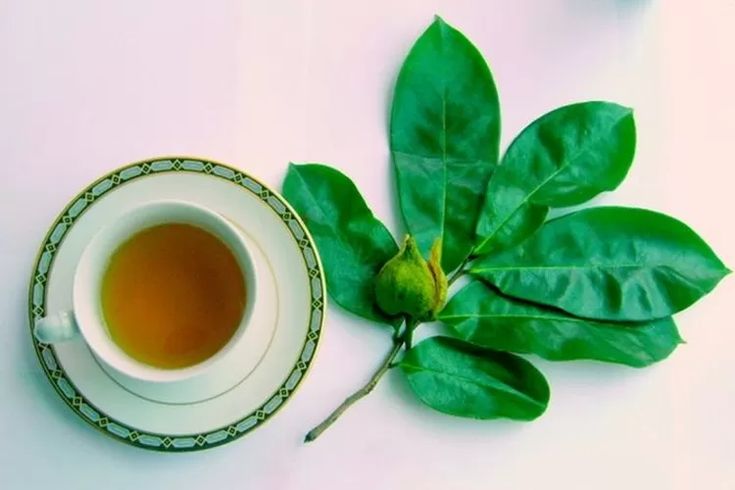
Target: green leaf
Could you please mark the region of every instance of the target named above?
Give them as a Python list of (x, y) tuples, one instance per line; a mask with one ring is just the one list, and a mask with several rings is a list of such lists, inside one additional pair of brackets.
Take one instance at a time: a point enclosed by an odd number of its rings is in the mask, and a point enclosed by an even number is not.
[(505, 294), (526, 300), (558, 307), (577, 316), (606, 320), (627, 321), (645, 321), (669, 316), (687, 307), (710, 291), (729, 272), (707, 244), (691, 229), (676, 219), (649, 210), (617, 207), (601, 207), (587, 209), (552, 220), (519, 246), (478, 260), (471, 268), (471, 273), (494, 285)]
[(283, 194), (302, 218), (317, 244), (325, 270), (328, 294), (343, 308), (367, 319), (394, 324), (395, 320), (388, 317), (376, 307), (374, 292), (374, 280), (379, 270), (398, 250), (395, 241), (385, 226), (373, 215), (353, 182), (341, 172), (327, 166), (316, 164), (290, 165), (283, 186)]
[(439, 320), (451, 326), (460, 338), (489, 348), (520, 353), (531, 353), (550, 360), (561, 361), (580, 359), (589, 359), (640, 367), (665, 359), (682, 341), (671, 317), (644, 323), (611, 323), (573, 317), (559, 310), (544, 307), (500, 295), (481, 282), (473, 281), (455, 295), (439, 316)]
[(481, 419), (506, 418), (521, 420), (533, 420), (545, 412), (549, 399), (549, 387), (543, 375), (529, 362), (515, 355), (484, 348), (460, 340), (447, 337), (433, 337), (423, 341), (408, 351), (399, 365), (406, 376), (410, 386), (419, 399), (430, 407), (442, 412), (457, 416)]
[(485, 203), (477, 224), (478, 245), (474, 253), (480, 255), (517, 244), (542, 225), (550, 207), (564, 207), (583, 203), (602, 192), (615, 189), (625, 177), (633, 160), (635, 148), (635, 127), (632, 111), (628, 108), (609, 102), (585, 102), (559, 108), (541, 117), (526, 127), (512, 143), (489, 183)]
[(401, 210), (408, 229), (425, 255), (436, 238), (443, 238), (442, 265), (447, 272), (455, 269), (470, 252), (475, 238), (475, 226), (488, 180), (497, 162), (500, 126), (499, 105), (495, 85), (487, 65), (478, 50), (458, 31), (438, 17), (416, 42), (406, 59), (398, 77), (393, 100), (390, 129), (390, 146), (396, 172)]

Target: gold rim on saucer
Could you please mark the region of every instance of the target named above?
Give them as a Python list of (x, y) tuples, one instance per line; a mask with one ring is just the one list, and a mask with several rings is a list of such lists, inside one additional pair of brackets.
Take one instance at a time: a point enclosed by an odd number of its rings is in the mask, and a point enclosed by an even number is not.
[[(315, 244), (303, 222), (282, 196), (246, 173), (221, 163), (190, 157), (166, 157), (142, 161), (119, 168), (94, 182), (73, 198), (53, 223), (43, 241), (36, 258), (30, 283), (28, 308), (30, 332), (36, 353), (47, 378), (68, 407), (90, 426), (112, 438), (133, 446), (157, 451), (176, 452), (202, 450), (228, 443), (248, 433), (268, 420), (284, 405), (302, 381), (314, 357), (322, 329), (326, 304), (324, 274)], [(98, 408), (77, 388), (57, 357), (54, 347), (37, 341), (32, 334), (32, 325), (46, 314), (48, 285), (57, 252), (77, 220), (101, 198), (127, 183), (166, 173), (188, 173), (206, 175), (226, 181), (259, 199), (285, 227), (298, 250), (309, 279), (310, 312), (303, 320), (307, 325), (300, 353), (282, 384), (256, 409), (243, 414), (239, 420), (206, 432), (186, 434), (155, 433), (134, 427), (108, 415)]]

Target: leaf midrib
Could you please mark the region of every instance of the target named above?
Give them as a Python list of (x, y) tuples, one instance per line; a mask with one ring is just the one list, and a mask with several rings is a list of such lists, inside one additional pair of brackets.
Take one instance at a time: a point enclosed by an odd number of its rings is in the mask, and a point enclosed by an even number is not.
[[(320, 223), (325, 225), (330, 230), (332, 237), (338, 241), (343, 248), (349, 248), (349, 242), (344, 239), (342, 233), (340, 233), (338, 228), (334, 224), (334, 220), (327, 219), (327, 213), (325, 213), (307, 182), (298, 170), (294, 173), (298, 176), (312, 204), (312, 206), (319, 210), (320, 218), (321, 218)], [(372, 213), (367, 209), (373, 219), (376, 219)], [(318, 245), (319, 239), (315, 236)], [(316, 234), (310, 230), (312, 234)]]
[(444, 238), (446, 223), (447, 201), (448, 173), (447, 168), (448, 164), (447, 159), (447, 124), (446, 103), (447, 95), (446, 80), (444, 80), (444, 84), (442, 96), (442, 131), (441, 135), (442, 141), (442, 165), (443, 175), (442, 198), (442, 213), (441, 218), (439, 239), (441, 239), (441, 247), (444, 248), (446, 241)]
[(437, 376), (445, 376), (455, 378), (471, 384), (483, 386), (511, 395), (524, 399), (539, 407), (544, 407), (544, 405), (538, 401), (522, 392), (517, 390), (506, 384), (499, 381), (497, 385), (493, 384), (490, 385), (479, 383), (476, 378), (470, 378), (452, 373), (441, 371), (428, 367), (415, 365), (405, 361), (401, 361), (401, 366), (406, 367), (415, 371), (422, 371), (429, 372)]
[(333, 222), (335, 220), (327, 219), (327, 214), (325, 213), (318, 200), (312, 191), (309, 184), (298, 169), (298, 167), (296, 167), (295, 175), (297, 175), (301, 182), (303, 188), (311, 201), (313, 207), (318, 208), (321, 218), (320, 222), (326, 224), (327, 226), (338, 239), (342, 243), (344, 243), (341, 236), (337, 231), (336, 225), (335, 227)]
[(519, 210), (525, 204), (530, 201), (531, 197), (552, 179), (558, 175), (565, 167), (560, 167), (556, 170), (533, 189), (524, 197), (522, 201), (517, 204), (505, 217), (500, 224), (496, 226), (492, 233), (485, 238), (480, 244), (478, 248), (482, 248), (486, 246), (508, 222)]
[[(482, 248), (486, 246), (508, 222), (519, 210), (524, 205), (530, 201), (533, 196), (544, 186), (554, 178), (561, 172), (566, 169), (583, 154), (588, 151), (587, 148), (583, 148), (574, 153), (571, 157), (565, 158), (564, 164), (560, 166), (526, 195), (523, 199), (511, 212), (507, 214), (503, 220), (493, 231), (493, 232), (482, 241), (478, 248)], [(600, 139), (596, 137), (595, 142)], [(587, 146), (592, 146), (591, 144)], [(507, 151), (505, 157), (508, 153)]]
[(596, 269), (600, 270), (605, 269), (615, 269), (638, 268), (644, 269), (671, 268), (670, 264), (624, 264), (598, 265), (588, 264), (586, 265), (568, 265), (546, 266), (539, 265), (517, 266), (487, 267), (476, 267), (471, 269), (470, 272), (477, 273), (500, 271), (531, 270), (581, 270)]
[(439, 315), (438, 319), (443, 321), (447, 319), (458, 319), (462, 320), (467, 319), (481, 319), (498, 318), (521, 319), (528, 319), (579, 323), (588, 325), (592, 322), (588, 320), (580, 318), (559, 316), (549, 316), (526, 314), (495, 314), (481, 313), (477, 314), (467, 313), (466, 314), (444, 315)]

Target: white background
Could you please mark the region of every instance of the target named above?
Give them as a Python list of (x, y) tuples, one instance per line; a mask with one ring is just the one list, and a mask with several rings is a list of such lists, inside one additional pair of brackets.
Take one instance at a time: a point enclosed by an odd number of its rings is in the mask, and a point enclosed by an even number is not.
[(677, 317), (687, 344), (658, 366), (643, 370), (587, 362), (561, 363), (538, 362), (552, 385), (552, 401), (545, 416), (531, 424), (461, 420), (433, 412), (416, 402), (398, 373), (390, 373), (376, 390), (312, 445), (301, 444), (303, 434), (368, 377), (390, 345), (385, 330), (332, 308), (315, 365), (297, 394), (271, 422), (240, 441), (204, 453), (160, 454), (125, 446), (90, 429), (68, 410), (44, 378), (31, 348), (25, 313), (27, 284), (34, 255), (46, 229), (66, 202), (93, 179), (121, 164), (163, 154), (196, 154), (236, 165), (279, 189), (288, 160), (329, 162), (352, 175), (377, 214), (399, 235), (386, 138), (388, 105), (398, 69), (411, 44), (437, 13), (465, 32), (488, 58), (501, 94), (504, 145), (531, 119), (561, 104), (587, 99), (610, 99), (635, 107), (639, 141), (635, 165), (621, 189), (597, 201), (655, 208), (682, 218), (700, 233), (731, 267), (735, 264), (733, 139), (735, 135), (735, 33), (735, 4), (731, 1), (649, 0), (303, 1), (0, 1), (0, 469), (0, 488), (64, 488), (461, 489), (735, 489), (735, 329), (732, 312), (735, 281), (729, 276), (711, 296)]

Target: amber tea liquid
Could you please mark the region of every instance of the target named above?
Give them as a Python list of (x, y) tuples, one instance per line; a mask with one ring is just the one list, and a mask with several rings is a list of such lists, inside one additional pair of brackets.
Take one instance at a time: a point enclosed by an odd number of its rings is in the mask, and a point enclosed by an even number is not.
[(110, 334), (115, 343), (132, 357), (148, 365), (169, 369), (191, 366), (207, 359), (220, 350), (231, 338), (238, 327), (242, 318), (246, 299), (246, 286), (241, 269), (229, 248), (215, 236), (200, 228), (185, 224), (172, 223), (152, 227), (139, 232), (122, 244), (113, 254), (103, 278), (101, 296), (103, 313)]

